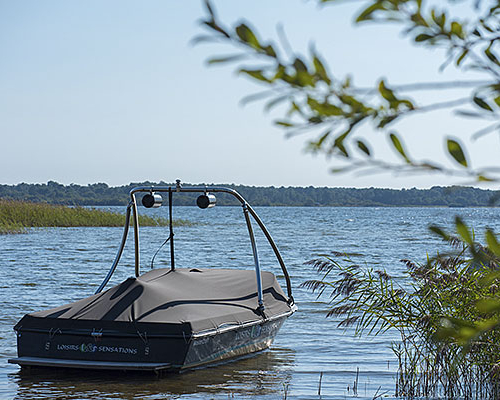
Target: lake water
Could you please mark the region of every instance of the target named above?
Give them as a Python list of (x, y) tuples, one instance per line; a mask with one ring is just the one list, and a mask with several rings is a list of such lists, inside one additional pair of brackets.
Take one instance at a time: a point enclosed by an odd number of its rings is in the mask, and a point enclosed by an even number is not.
[[(404, 258), (425, 262), (426, 254), (448, 248), (427, 230), (431, 222), (450, 228), (455, 214), (460, 214), (466, 222), (474, 226), (477, 237), (482, 238), (486, 226), (500, 233), (500, 209), (398, 208), (329, 208), (277, 207), (256, 209), (278, 245), (289, 271), (299, 311), (286, 321), (270, 350), (237, 361), (179, 374), (171, 374), (158, 379), (154, 375), (53, 370), (37, 370), (27, 373), (6, 362), (8, 358), (16, 356), (16, 340), (12, 327), (26, 313), (67, 303), (92, 294), (105, 276), (115, 256), (122, 234), (122, 228), (52, 228), (31, 230), (28, 234), (0, 236), (1, 294), (0, 327), (0, 398), (31, 399), (65, 398), (70, 399), (225, 399), (232, 398), (285, 399), (318, 398), (319, 379), (322, 372), (321, 399), (349, 398), (370, 399), (383, 393), (390, 398), (394, 396), (397, 362), (390, 349), (391, 341), (398, 338), (391, 333), (375, 338), (354, 338), (352, 331), (337, 328), (334, 320), (324, 318), (327, 304), (299, 286), (304, 281), (318, 277), (312, 268), (302, 264), (320, 254), (335, 251), (356, 253), (353, 259), (357, 264), (387, 269), (392, 276), (402, 276), (405, 268), (399, 260)], [(207, 211), (194, 207), (174, 207), (174, 216), (196, 222), (193, 226), (175, 228), (176, 267), (253, 267), (251, 249), (240, 207), (216, 207)], [(141, 228), (141, 253), (143, 270), (148, 269), (151, 257), (168, 235), (168, 228)], [(110, 285), (118, 283), (134, 274), (133, 243), (129, 239), (122, 259)], [(281, 271), (263, 235), (258, 235), (257, 241), (262, 267), (281, 277)], [(167, 266), (169, 261), (168, 245), (156, 257), (155, 267)], [(165, 207), (148, 213), (167, 215)], [(353, 390), (353, 383), (357, 379), (357, 394)], [(121, 211), (125, 208), (112, 208)]]

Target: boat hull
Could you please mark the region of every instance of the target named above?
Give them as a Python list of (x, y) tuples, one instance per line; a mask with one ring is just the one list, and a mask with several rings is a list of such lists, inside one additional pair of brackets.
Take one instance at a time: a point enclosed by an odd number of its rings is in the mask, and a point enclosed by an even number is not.
[(241, 356), (266, 349), (271, 345), (275, 337), (287, 316), (281, 317), (256, 324), (252, 324), (221, 332), (203, 336), (194, 339), (190, 344), (182, 369), (191, 368), (202, 365), (227, 359)]
[(232, 326), (190, 336), (168, 337), (145, 337), (141, 334), (134, 337), (123, 337), (107, 335), (89, 337), (85, 335), (39, 332), (23, 332), (18, 338), (19, 357), (12, 359), (8, 362), (23, 366), (117, 370), (167, 371), (176, 372), (238, 357), (263, 350), (270, 346), (283, 323), (291, 313), (268, 320), (237, 326)]

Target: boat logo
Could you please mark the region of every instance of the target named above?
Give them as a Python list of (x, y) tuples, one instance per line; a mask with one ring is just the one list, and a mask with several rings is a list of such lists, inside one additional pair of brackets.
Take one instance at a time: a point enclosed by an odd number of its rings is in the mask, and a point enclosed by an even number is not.
[(262, 331), (262, 327), (259, 325), (252, 327), (251, 336), (253, 338), (259, 337), (260, 336)]
[(80, 351), (83, 352), (96, 352), (98, 347), (91, 343), (88, 344), (81, 344), (80, 347)]
[[(129, 348), (110, 346), (98, 346), (92, 343), (87, 344), (83, 343), (81, 344), (57, 344), (57, 350), (62, 351), (79, 351), (85, 353), (93, 353), (97, 352), (106, 353), (112, 353), (133, 354), (131, 355), (137, 354), (137, 348)], [(149, 354), (149, 349), (145, 351)]]
[(260, 336), (262, 332), (262, 328), (259, 324), (250, 328), (245, 329), (236, 333), (236, 335), (235, 340), (239, 340), (254, 339), (260, 337)]
[(203, 338), (201, 339), (195, 340), (193, 343), (193, 347), (195, 346), (204, 345), (208, 343), (209, 342), (209, 338)]

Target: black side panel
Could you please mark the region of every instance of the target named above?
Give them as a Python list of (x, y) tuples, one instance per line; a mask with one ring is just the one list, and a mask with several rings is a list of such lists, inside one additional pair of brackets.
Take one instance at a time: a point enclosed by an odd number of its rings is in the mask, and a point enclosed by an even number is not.
[(18, 338), (18, 357), (35, 357), (95, 361), (111, 361), (131, 363), (168, 363), (180, 367), (183, 363), (189, 344), (182, 338), (154, 338), (144, 341), (139, 336), (135, 338), (127, 337), (104, 337), (97, 339), (87, 336), (57, 334), (51, 338), (47, 333), (24, 332)]
[(99, 321), (76, 321), (53, 319), (50, 330), (45, 324), (51, 319), (40, 320), (27, 316), (16, 326), (18, 334), (18, 357), (33, 357), (96, 361), (111, 361), (133, 363), (168, 363), (179, 367), (183, 364), (188, 347), (191, 334), (189, 324), (170, 325), (166, 324), (138, 324), (121, 322), (103, 323)]

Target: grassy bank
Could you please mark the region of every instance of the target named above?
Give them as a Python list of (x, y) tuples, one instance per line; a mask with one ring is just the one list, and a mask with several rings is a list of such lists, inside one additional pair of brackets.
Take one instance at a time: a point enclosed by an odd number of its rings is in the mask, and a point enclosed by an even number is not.
[[(25, 232), (27, 228), (34, 227), (116, 227), (123, 226), (125, 222), (125, 218), (124, 214), (90, 208), (76, 207), (71, 207), (41, 203), (33, 203), (29, 202), (4, 200), (0, 199), (0, 234), (8, 234), (21, 233)], [(143, 226), (164, 226), (168, 225), (168, 220), (163, 218), (154, 218), (146, 216), (139, 216), (139, 224)], [(190, 223), (184, 220), (176, 220), (173, 225), (189, 225)]]

